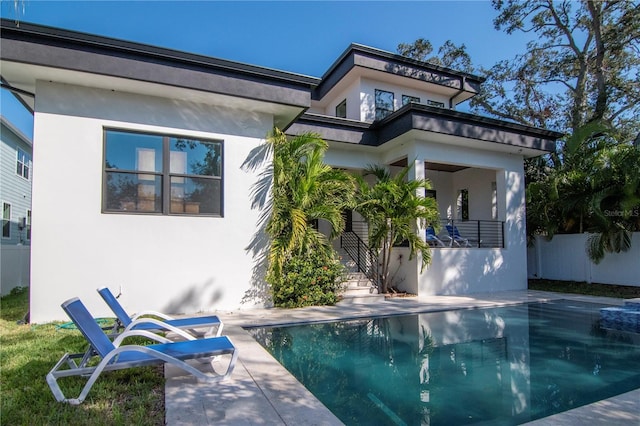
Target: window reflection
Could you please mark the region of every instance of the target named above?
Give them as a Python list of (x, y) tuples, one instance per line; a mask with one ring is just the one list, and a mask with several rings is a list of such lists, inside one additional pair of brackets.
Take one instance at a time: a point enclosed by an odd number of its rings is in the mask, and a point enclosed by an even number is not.
[(154, 135), (113, 130), (107, 130), (105, 134), (105, 186), (104, 207), (105, 211), (136, 212), (146, 212), (170, 214), (201, 215), (222, 215), (222, 143), (218, 141), (207, 141), (159, 135)]

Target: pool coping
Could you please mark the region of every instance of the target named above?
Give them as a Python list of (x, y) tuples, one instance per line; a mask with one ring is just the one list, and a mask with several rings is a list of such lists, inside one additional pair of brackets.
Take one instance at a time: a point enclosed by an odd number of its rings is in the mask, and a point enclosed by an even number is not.
[[(259, 344), (251, 336), (244, 328), (350, 319), (460, 309), (495, 307), (531, 302), (565, 299), (616, 305), (622, 305), (622, 299), (617, 299), (529, 290), (509, 292), (460, 296), (427, 296), (420, 298), (391, 298), (380, 304), (301, 308), (297, 309), (256, 309), (227, 312), (215, 312), (225, 323), (224, 332), (235, 344), (240, 354), (233, 374), (227, 381), (215, 384), (199, 383), (191, 376), (179, 376), (174, 368), (166, 367), (165, 404), (165, 421), (167, 425), (338, 425), (342, 423)], [(592, 423), (601, 419), (609, 424), (640, 424), (640, 389), (622, 395), (531, 422), (532, 425), (556, 424), (567, 425)], [(219, 361), (224, 369), (224, 360)]]

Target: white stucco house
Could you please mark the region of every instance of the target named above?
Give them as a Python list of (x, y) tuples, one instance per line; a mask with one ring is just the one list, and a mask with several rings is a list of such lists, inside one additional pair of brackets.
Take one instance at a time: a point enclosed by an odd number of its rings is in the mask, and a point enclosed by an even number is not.
[[(335, 167), (358, 173), (371, 163), (397, 168), (411, 163), (413, 176), (431, 179), (444, 222), (455, 224), (472, 243), (433, 248), (433, 264), (423, 272), (405, 256), (397, 257), (398, 287), (425, 297), (434, 294), (460, 294), (527, 288), (523, 159), (552, 151), (559, 133), (456, 111), (456, 105), (474, 96), (483, 81), (480, 77), (427, 64), (361, 45), (350, 45), (321, 78), (317, 78), (147, 45), (42, 26), (2, 20), (1, 79), (34, 113), (34, 134), (33, 217), (31, 275), (31, 322), (63, 319), (60, 302), (75, 295), (83, 299), (95, 316), (110, 314), (94, 289), (109, 285), (129, 311), (152, 309), (180, 313), (248, 308), (265, 304), (266, 289), (260, 267), (266, 242), (259, 225), (263, 201), (255, 186), (263, 171), (256, 158), (267, 134), (275, 125), (291, 136), (309, 131), (317, 132), (331, 144), (325, 160)], [(349, 214), (350, 221), (357, 222), (357, 214)]]
[(31, 229), (31, 179), (33, 167), (32, 160), (32, 143), (29, 137), (12, 124), (8, 119), (0, 114), (0, 203), (2, 215), (2, 232), (0, 236), (0, 295), (7, 295), (14, 287), (24, 287), (29, 286)]

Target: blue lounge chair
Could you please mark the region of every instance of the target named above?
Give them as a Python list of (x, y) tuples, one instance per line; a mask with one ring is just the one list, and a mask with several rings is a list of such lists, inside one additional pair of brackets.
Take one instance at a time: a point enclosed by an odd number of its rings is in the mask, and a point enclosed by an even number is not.
[(434, 226), (428, 226), (426, 229), (426, 242), (431, 246), (435, 246), (444, 247), (445, 245), (443, 241), (439, 238), (437, 236), (433, 227)]
[[(171, 331), (189, 340), (199, 337), (220, 336), (223, 328), (223, 322), (216, 316), (191, 317), (175, 319), (165, 314), (153, 311), (144, 311), (133, 316), (129, 316), (112, 292), (106, 287), (96, 289), (101, 296), (114, 313), (117, 319), (116, 325), (113, 331), (115, 333), (121, 324), (125, 332), (130, 330), (163, 331)], [(145, 317), (146, 315), (150, 315), (161, 318), (162, 320)], [(207, 329), (204, 333), (196, 331), (203, 328)], [(217, 328), (216, 333), (213, 335), (213, 330)]]
[(450, 246), (453, 246), (454, 244), (459, 247), (473, 247), (469, 239), (462, 237), (458, 229), (455, 225), (446, 225), (446, 229), (447, 229)]
[[(224, 336), (185, 341), (173, 342), (163, 337), (145, 330), (132, 330), (121, 334), (112, 342), (78, 298), (66, 300), (61, 306), (101, 359), (97, 366), (87, 366), (86, 354), (65, 354), (47, 375), (46, 380), (57, 401), (77, 405), (84, 401), (92, 386), (103, 371), (112, 371), (136, 367), (169, 363), (181, 368), (201, 381), (214, 382), (223, 380), (229, 377), (233, 370), (239, 353), (228, 337)], [(59, 377), (88, 376), (88, 380), (78, 398), (69, 399), (65, 397), (57, 382)], [(187, 360), (205, 360), (213, 364), (215, 358), (223, 355), (232, 355), (224, 375), (217, 375), (211, 364), (212, 373), (205, 373), (185, 362)], [(131, 336), (142, 336), (161, 343), (146, 346), (136, 345), (121, 345), (124, 339)], [(74, 360), (82, 358), (80, 364)], [(68, 369), (60, 369), (66, 365)]]

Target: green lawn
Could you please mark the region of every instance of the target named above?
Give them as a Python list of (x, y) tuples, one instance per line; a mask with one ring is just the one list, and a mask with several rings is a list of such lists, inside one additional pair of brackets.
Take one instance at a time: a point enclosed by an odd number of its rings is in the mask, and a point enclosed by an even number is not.
[[(28, 290), (22, 289), (0, 299), (0, 425), (39, 425), (62, 424), (105, 425), (164, 425), (164, 380), (161, 367), (136, 368), (124, 371), (105, 373), (97, 381), (83, 404), (76, 406), (56, 402), (45, 380), (46, 374), (66, 352), (84, 352), (87, 343), (77, 330), (57, 327), (61, 324), (23, 325), (16, 323), (26, 315), (28, 307)], [(59, 380), (63, 391), (67, 397), (77, 397), (85, 381), (81, 378), (73, 377)]]
[[(86, 348), (85, 340), (76, 329), (60, 328), (58, 324), (26, 325), (18, 324), (28, 311), (28, 290), (22, 289), (0, 299), (0, 425), (13, 425), (82, 424), (87, 425), (164, 425), (164, 380), (161, 367), (139, 368), (102, 374), (81, 406), (74, 406), (56, 402), (45, 380), (45, 375), (65, 352), (83, 352)], [(640, 287), (636, 287), (546, 280), (529, 280), (529, 288), (535, 290), (550, 291), (622, 298), (640, 298)], [(74, 397), (78, 395), (84, 383), (83, 378), (67, 378), (59, 381), (66, 396)]]
[(631, 298), (640, 298), (640, 287), (603, 284), (581, 282), (531, 279), (528, 282), (529, 289), (534, 290), (581, 294), (587, 295), (620, 298), (626, 299)]

